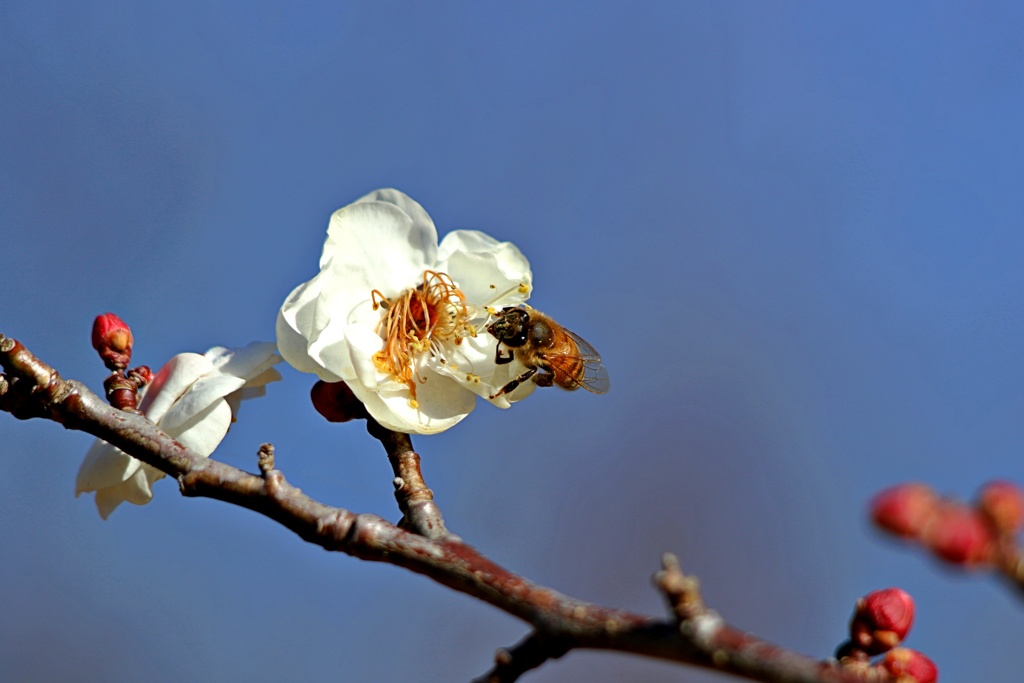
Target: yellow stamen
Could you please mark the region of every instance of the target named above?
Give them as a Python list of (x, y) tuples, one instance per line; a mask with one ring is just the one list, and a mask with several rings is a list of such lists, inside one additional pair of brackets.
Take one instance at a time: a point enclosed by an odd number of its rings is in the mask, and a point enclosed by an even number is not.
[(421, 285), (404, 291), (392, 300), (376, 289), (370, 293), (374, 311), (382, 307), (385, 311), (377, 327), (378, 334), (383, 334), (384, 348), (373, 355), (373, 362), (380, 371), (390, 375), (407, 386), (411, 395), (410, 405), (417, 408), (415, 380), (426, 381), (415, 373), (413, 357), (435, 349), (438, 343), (447, 341), (457, 344), (472, 331), (468, 323), (470, 317), (464, 294), (457, 287), (451, 277), (444, 273), (426, 270)]

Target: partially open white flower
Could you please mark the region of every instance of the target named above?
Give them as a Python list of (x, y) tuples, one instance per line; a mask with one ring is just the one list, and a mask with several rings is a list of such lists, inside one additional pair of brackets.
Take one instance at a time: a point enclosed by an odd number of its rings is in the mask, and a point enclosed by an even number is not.
[[(419, 204), (398, 190), (382, 188), (333, 213), (317, 276), (295, 289), (283, 304), (277, 323), (278, 346), (286, 362), (327, 382), (345, 381), (373, 418), (389, 429), (410, 433), (437, 433), (457, 423), (473, 409), (478, 395), (501, 407), (508, 407), (510, 396), (488, 397), (525, 370), (518, 361), (502, 365), (495, 364), (496, 340), (483, 329), (489, 313), (506, 306), (521, 305), (530, 295), (532, 277), (528, 261), (514, 244), (498, 241), (479, 231), (454, 230), (438, 245), (435, 224)], [(510, 395), (514, 402), (532, 391), (535, 385), (528, 381)]]
[[(208, 457), (222, 441), (235, 417), (241, 400), (264, 395), (266, 384), (280, 379), (281, 375), (273, 366), (281, 361), (274, 344), (255, 342), (242, 349), (211, 348), (206, 354), (184, 353), (174, 357), (160, 369), (149, 385), (142, 389), (139, 409), (165, 433), (198, 454)], [(164, 477), (164, 473), (126, 454), (103, 440), (97, 440), (86, 455), (77, 476), (76, 495), (95, 490), (98, 511), (105, 520), (122, 501), (142, 505), (152, 500), (151, 484)]]

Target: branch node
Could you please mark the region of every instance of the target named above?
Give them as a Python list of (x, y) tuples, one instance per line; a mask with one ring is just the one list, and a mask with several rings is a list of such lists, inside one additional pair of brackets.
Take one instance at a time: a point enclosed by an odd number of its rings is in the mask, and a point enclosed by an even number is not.
[(266, 480), (268, 473), (275, 469), (275, 450), (273, 445), (269, 443), (262, 443), (258, 451), (258, 466), (261, 473)]
[(482, 677), (477, 679), (476, 683), (510, 683), (517, 680), (525, 673), (540, 666), (549, 660), (560, 658), (572, 648), (569, 640), (533, 632), (519, 643), (510, 648), (500, 648), (495, 652), (493, 669)]
[(137, 378), (127, 377), (123, 371), (119, 370), (110, 374), (104, 382), (104, 387), (107, 399), (110, 405), (124, 412), (140, 415), (143, 415), (137, 408), (137, 394), (139, 383)]
[(706, 612), (700, 590), (699, 580), (694, 576), (685, 575), (682, 571), (678, 558), (673, 553), (665, 553), (662, 558), (662, 570), (656, 573), (653, 578), (655, 585), (664, 595), (677, 621), (682, 622), (696, 618)]
[[(686, 638), (704, 648), (710, 647), (727, 623), (716, 611), (704, 609), (703, 613), (679, 622), (679, 631)], [(716, 649), (713, 658), (720, 653), (728, 656), (728, 653), (723, 653), (721, 649)]]
[(427, 487), (421, 471), (420, 457), (412, 448), (412, 443), (409, 435), (387, 430), (371, 419), (368, 423), (368, 429), (373, 436), (379, 439), (384, 446), (394, 473), (392, 482), (395, 490), (394, 494), (403, 515), (400, 527), (425, 537), (435, 539), (451, 536), (445, 526), (442, 514), (434, 500), (432, 490)]
[(281, 491), (282, 486), (284, 479), (283, 473), (279, 470), (273, 469), (262, 474), (265, 482), (265, 492), (272, 500), (277, 500)]

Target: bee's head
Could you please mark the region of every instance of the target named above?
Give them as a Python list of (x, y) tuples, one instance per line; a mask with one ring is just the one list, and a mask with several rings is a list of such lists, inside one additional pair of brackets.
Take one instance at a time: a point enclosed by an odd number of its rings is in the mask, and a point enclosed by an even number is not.
[(520, 347), (526, 344), (530, 318), (528, 311), (519, 307), (504, 307), (496, 320), (486, 328), (488, 332), (501, 342), (510, 347)]

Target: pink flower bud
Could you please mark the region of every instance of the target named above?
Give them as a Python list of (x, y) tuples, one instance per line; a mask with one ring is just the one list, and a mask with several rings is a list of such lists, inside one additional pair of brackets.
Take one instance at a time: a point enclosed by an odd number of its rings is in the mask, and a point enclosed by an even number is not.
[(918, 651), (906, 648), (896, 648), (889, 652), (885, 657), (881, 665), (898, 683), (935, 683), (938, 678), (938, 670), (934, 662)]
[(92, 344), (108, 369), (116, 371), (125, 369), (130, 361), (132, 352), (133, 338), (131, 331), (127, 324), (116, 315), (112, 313), (106, 313), (95, 317), (92, 333)]
[(986, 484), (982, 489), (979, 495), (978, 508), (998, 531), (1012, 533), (1019, 531), (1024, 527), (1024, 492), (1014, 483), (1007, 481), (994, 481)]
[(858, 600), (850, 625), (850, 640), (861, 650), (871, 655), (888, 651), (897, 645), (905, 638), (911, 627), (914, 617), (914, 602), (910, 595), (898, 588), (890, 588), (872, 592)]
[(364, 406), (354, 395), (349, 387), (343, 382), (329, 383), (321, 380), (315, 383), (311, 390), (311, 400), (317, 411), (329, 422), (346, 422), (354, 419), (365, 418), (367, 414)]
[(965, 567), (978, 567), (988, 564), (991, 560), (995, 540), (992, 529), (978, 511), (958, 503), (946, 503), (941, 506), (924, 532), (922, 541), (937, 556), (947, 562)]
[(934, 491), (927, 485), (919, 483), (905, 483), (884, 490), (876, 495), (870, 506), (871, 516), (876, 525), (889, 532), (907, 538), (919, 537), (937, 508), (938, 498)]

